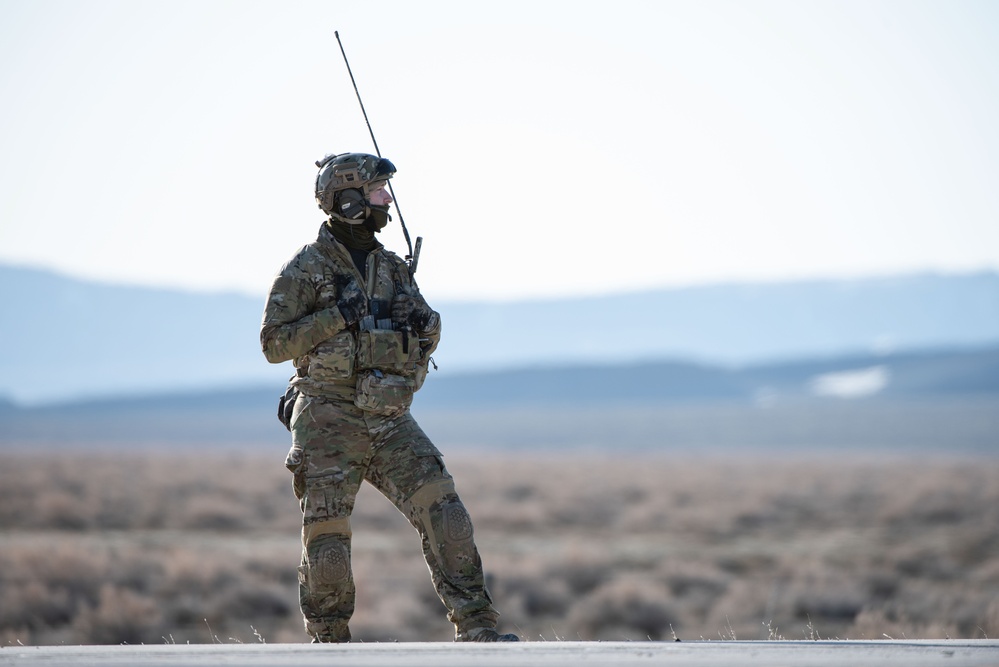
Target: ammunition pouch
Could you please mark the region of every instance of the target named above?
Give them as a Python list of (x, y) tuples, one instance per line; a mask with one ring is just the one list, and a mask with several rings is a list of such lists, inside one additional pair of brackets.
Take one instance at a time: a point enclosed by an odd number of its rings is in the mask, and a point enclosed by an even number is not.
[(414, 375), (422, 357), (418, 336), (410, 331), (400, 331), (385, 329), (359, 331), (357, 339), (357, 370), (379, 370), (383, 372), (410, 377)]
[[(370, 329), (357, 332), (343, 331), (332, 338), (317, 345), (299, 365), (299, 375), (308, 377), (311, 382), (333, 386), (343, 386), (352, 380), (355, 387), (354, 404), (363, 410), (383, 415), (396, 415), (404, 413), (412, 403), (413, 395), (422, 385), (427, 373), (419, 336), (411, 331), (399, 331), (388, 329)], [(289, 395), (278, 409), (284, 412), (293, 397)]]
[(354, 335), (345, 329), (332, 338), (320, 343), (310, 352), (307, 367), (307, 375), (316, 382), (326, 382), (341, 381), (352, 377), (355, 369), (356, 345)]

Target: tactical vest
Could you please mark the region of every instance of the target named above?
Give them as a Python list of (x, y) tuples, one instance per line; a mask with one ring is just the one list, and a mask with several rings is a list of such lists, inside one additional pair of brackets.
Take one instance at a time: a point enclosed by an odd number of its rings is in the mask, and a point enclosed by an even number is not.
[(425, 380), (429, 354), (436, 341), (421, 337), (409, 327), (403, 329), (393, 324), (389, 313), (392, 299), (398, 294), (415, 292), (406, 263), (379, 248), (369, 253), (366, 264), (366, 276), (360, 276), (346, 248), (318, 241), (312, 244), (328, 261), (321, 276), (316, 276), (317, 309), (335, 307), (347, 272), (357, 281), (368, 298), (369, 312), (356, 327), (344, 330), (317, 345), (305, 355), (295, 359), (296, 377), (292, 381), (303, 393), (353, 401), (362, 410), (389, 416), (405, 412), (411, 405), (414, 394)]

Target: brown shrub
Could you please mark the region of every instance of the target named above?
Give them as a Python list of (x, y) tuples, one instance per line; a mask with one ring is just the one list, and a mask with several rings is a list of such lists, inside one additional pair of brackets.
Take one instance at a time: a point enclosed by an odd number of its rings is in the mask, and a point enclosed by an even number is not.
[(105, 644), (124, 643), (135, 644), (161, 640), (156, 634), (159, 629), (159, 614), (156, 601), (126, 589), (118, 588), (112, 584), (106, 584), (101, 587), (97, 603), (94, 607), (84, 606), (75, 616), (72, 625), (79, 642)]
[[(550, 457), (539, 455), (510, 459), (480, 456), (447, 460), (476, 526), (476, 538), (504, 626), (531, 638), (667, 639), (671, 628), (682, 638), (786, 638), (999, 637), (999, 633), (999, 514), (999, 463), (993, 461), (789, 460)], [(209, 641), (305, 641), (297, 606), (297, 566), (300, 552), (298, 507), (279, 456), (89, 455), (50, 457), (0, 453), (0, 639), (6, 643)], [(352, 521), (358, 606), (352, 627), (359, 640), (447, 640), (453, 632), (432, 589), (415, 532), (386, 499), (364, 486)]]
[(660, 640), (672, 635), (673, 627), (678, 625), (678, 616), (670, 606), (667, 590), (640, 580), (622, 579), (604, 584), (575, 604), (567, 619), (567, 628), (574, 632), (574, 636), (566, 636), (567, 639), (598, 640)]

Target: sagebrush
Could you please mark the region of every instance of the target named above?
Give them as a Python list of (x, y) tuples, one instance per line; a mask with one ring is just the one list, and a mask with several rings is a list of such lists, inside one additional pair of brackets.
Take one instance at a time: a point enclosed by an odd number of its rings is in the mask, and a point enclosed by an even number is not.
[[(998, 637), (999, 625), (999, 462), (992, 459), (907, 461), (892, 458), (803, 456), (790, 460), (757, 455), (677, 459), (651, 455), (475, 454), (446, 458), (475, 524), (476, 536), (504, 627), (532, 640), (759, 639)], [(0, 453), (0, 641), (5, 644), (306, 641), (297, 606), (299, 516), (281, 451), (271, 455), (228, 453)], [(432, 589), (415, 532), (387, 501), (365, 486), (355, 508), (353, 564), (359, 594), (352, 632), (359, 641), (448, 641), (453, 632)]]

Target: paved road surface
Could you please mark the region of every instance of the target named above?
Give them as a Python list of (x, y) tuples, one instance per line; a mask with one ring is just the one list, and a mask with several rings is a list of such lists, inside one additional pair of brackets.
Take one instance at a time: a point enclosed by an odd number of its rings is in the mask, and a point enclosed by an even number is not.
[(672, 667), (761, 667), (766, 666), (829, 667), (877, 665), (881, 667), (915, 667), (944, 665), (948, 667), (999, 667), (999, 640), (923, 640), (919, 641), (810, 641), (622, 642), (526, 642), (518, 644), (384, 643), (338, 645), (278, 644), (228, 644), (115, 646), (3, 647), (0, 651), (0, 666), (15, 665), (38, 667), (86, 666), (177, 667), (236, 665), (243, 667), (302, 667), (338, 665), (364, 667), (466, 666), (483, 667), (576, 667), (588, 665), (668, 665)]

